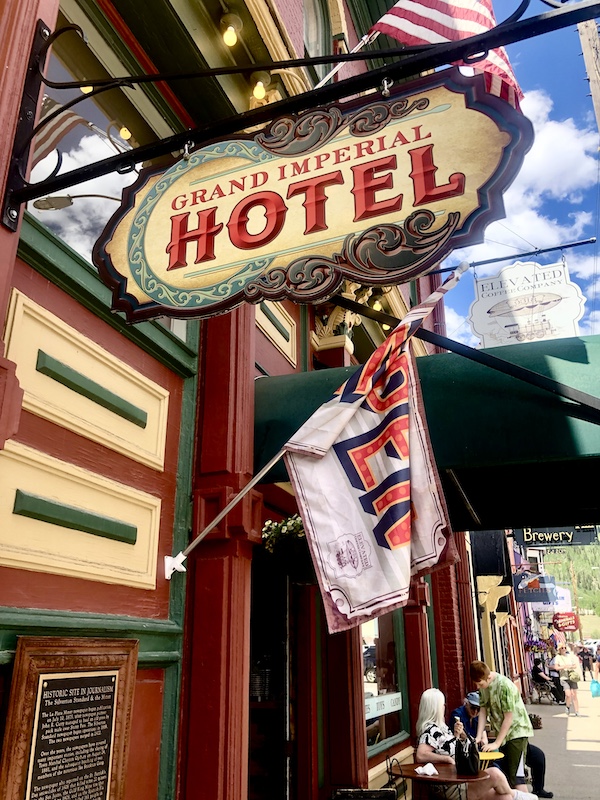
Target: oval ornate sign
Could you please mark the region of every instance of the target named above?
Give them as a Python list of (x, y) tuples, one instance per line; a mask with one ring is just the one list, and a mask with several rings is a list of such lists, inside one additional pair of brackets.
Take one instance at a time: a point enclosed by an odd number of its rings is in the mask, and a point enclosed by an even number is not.
[(246, 301), (288, 298), (301, 303), (321, 302), (334, 294), (345, 279), (371, 286), (398, 284), (427, 273), (455, 248), (479, 241), (487, 224), (503, 215), (502, 193), (515, 177), (533, 138), (530, 122), (507, 102), (486, 92), (483, 75), (467, 78), (454, 68), (399, 88), (387, 98), (375, 93), (348, 103), (310, 110), (299, 116), (277, 119), (265, 130), (233, 140), (212, 142), (161, 173), (145, 170), (134, 185), (125, 190), (122, 204), (94, 247), (94, 261), (113, 292), (113, 306), (135, 321), (161, 315), (203, 317), (223, 313)]

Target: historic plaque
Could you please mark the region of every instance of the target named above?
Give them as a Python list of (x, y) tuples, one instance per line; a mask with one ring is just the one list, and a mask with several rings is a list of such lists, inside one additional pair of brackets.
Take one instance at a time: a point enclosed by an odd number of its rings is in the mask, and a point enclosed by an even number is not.
[(117, 800), (123, 795), (129, 726), (137, 659), (137, 640), (59, 639), (37, 637), (19, 639), (0, 772), (0, 797), (5, 800)]
[(118, 671), (111, 673), (98, 672), (64, 677), (60, 674), (39, 676), (39, 682), (33, 736), (34, 745), (30, 754), (26, 800), (68, 800), (74, 796), (73, 791), (85, 792), (86, 800), (104, 800), (108, 798)]

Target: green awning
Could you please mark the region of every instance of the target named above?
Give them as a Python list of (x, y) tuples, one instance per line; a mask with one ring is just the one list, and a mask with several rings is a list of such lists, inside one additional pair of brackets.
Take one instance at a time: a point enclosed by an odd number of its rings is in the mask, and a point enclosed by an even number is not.
[[(592, 524), (600, 522), (600, 493), (597, 486), (600, 473), (600, 426), (594, 420), (599, 418), (581, 406), (455, 354), (445, 353), (417, 359), (433, 449), (445, 492), (453, 529), (489, 530), (514, 527)], [(256, 384), (255, 470), (264, 465), (305, 421), (357, 368), (353, 367), (257, 379)], [(485, 351), (594, 396), (600, 396), (600, 335), (511, 345)], [(269, 482), (288, 480), (282, 463), (269, 472)]]

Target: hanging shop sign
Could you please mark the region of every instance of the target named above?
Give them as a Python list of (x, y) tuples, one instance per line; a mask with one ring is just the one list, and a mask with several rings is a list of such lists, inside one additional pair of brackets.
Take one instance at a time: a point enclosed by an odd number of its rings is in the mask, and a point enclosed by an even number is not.
[(318, 303), (332, 296), (346, 279), (370, 286), (399, 284), (427, 273), (453, 249), (480, 241), (488, 223), (503, 216), (502, 194), (514, 178), (533, 139), (530, 121), (505, 101), (486, 92), (483, 76), (466, 77), (454, 68), (398, 88), (387, 97), (373, 93), (351, 102), (310, 110), (299, 116), (280, 118), (261, 131), (230, 140), (212, 142), (162, 172), (144, 170), (135, 184), (125, 190), (121, 206), (108, 224), (94, 249), (94, 261), (113, 294), (113, 306), (133, 321), (159, 316), (204, 317), (227, 312), (241, 303), (288, 298), (301, 303)]
[(471, 305), (469, 321), (474, 334), (480, 338), (483, 348), (529, 341), (573, 337), (579, 335), (578, 320), (583, 316), (585, 300), (579, 286), (570, 280), (567, 264), (564, 259), (557, 263), (543, 266), (534, 262), (517, 262), (501, 270), (496, 276), (476, 279), (476, 301)]
[(588, 545), (597, 542), (598, 538), (596, 525), (583, 526), (540, 528), (531, 528), (513, 529), (515, 541), (521, 545), (534, 548), (540, 548), (555, 545)]
[(556, 588), (555, 580), (553, 576), (543, 575), (527, 572), (523, 572), (513, 576), (513, 582), (516, 602), (545, 603), (555, 603), (558, 599)]
[(557, 630), (564, 632), (571, 632), (579, 630), (580, 624), (578, 615), (571, 613), (558, 613), (553, 615), (552, 623)]

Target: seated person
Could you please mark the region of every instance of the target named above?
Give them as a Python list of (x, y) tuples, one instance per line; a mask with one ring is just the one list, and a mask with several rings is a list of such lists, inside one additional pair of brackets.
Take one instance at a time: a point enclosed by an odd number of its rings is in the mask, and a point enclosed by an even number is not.
[[(444, 723), (445, 701), (443, 693), (437, 689), (433, 688), (425, 691), (420, 699), (419, 714), (416, 727), (418, 743), (414, 759), (419, 763), (446, 764), (454, 766), (454, 753), (457, 740), (466, 738), (463, 723), (456, 722), (453, 733)], [(504, 774), (495, 767), (489, 767), (485, 771), (489, 776), (489, 780), (467, 783), (467, 800), (537, 800), (537, 796), (532, 794), (511, 788)], [(460, 797), (460, 791), (458, 786), (447, 785), (443, 791), (443, 797), (450, 800)]]
[(450, 716), (450, 725), (452, 728), (457, 716), (463, 725), (466, 732), (475, 739), (477, 732), (477, 718), (480, 709), (479, 702), (479, 692), (469, 692), (463, 701), (463, 705), (453, 711)]
[(555, 702), (559, 703), (561, 699), (558, 688), (556, 686), (552, 678), (543, 671), (541, 659), (539, 658), (535, 658), (531, 674), (534, 685), (544, 685), (549, 688), (553, 696)]
[[(528, 743), (525, 759), (525, 763), (531, 771), (533, 793), (540, 798), (552, 798), (554, 793), (544, 790), (546, 763), (545, 753), (538, 747)], [(450, 718), (451, 724), (459, 718), (468, 734), (475, 738), (477, 733), (477, 724), (480, 707), (479, 692), (470, 692), (465, 699), (462, 706), (453, 711)], [(502, 760), (492, 764), (502, 769)], [(487, 733), (484, 739), (487, 743)]]

